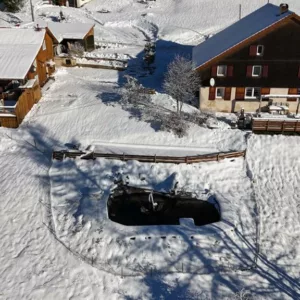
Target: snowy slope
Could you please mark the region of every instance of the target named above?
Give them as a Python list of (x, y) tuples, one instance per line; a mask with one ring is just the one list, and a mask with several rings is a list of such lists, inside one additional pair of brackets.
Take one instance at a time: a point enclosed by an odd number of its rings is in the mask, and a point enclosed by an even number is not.
[[(120, 106), (117, 102), (123, 75), (115, 71), (77, 68), (62, 69), (56, 73), (56, 80), (45, 93), (43, 97), (26, 118), (18, 130), (0, 128), (0, 225), (1, 231), (0, 248), (0, 299), (234, 299), (234, 294), (242, 289), (252, 294), (254, 299), (300, 299), (299, 250), (299, 137), (265, 136), (246, 136), (244, 132), (229, 129), (226, 125), (214, 130), (191, 126), (187, 136), (180, 139), (169, 133), (159, 131), (148, 123), (141, 121)], [(193, 0), (185, 1), (157, 0), (145, 5), (133, 0), (93, 0), (81, 9), (61, 8), (68, 20), (95, 24), (97, 49), (93, 55), (130, 58), (128, 72), (134, 72), (146, 86), (159, 88), (167, 63), (177, 53), (191, 54), (191, 46), (203, 40), (203, 34), (213, 34), (238, 19), (238, 0)], [(105, 200), (117, 169), (128, 175), (135, 184), (142, 185), (141, 177), (147, 177), (147, 187), (161, 186), (175, 172), (180, 179), (180, 185), (199, 195), (208, 187), (219, 198), (223, 209), (222, 222), (195, 230), (188, 223), (181, 227), (125, 228), (105, 220)], [(65, 160), (52, 163), (50, 159), (51, 148), (64, 147), (71, 143), (86, 147), (104, 147), (109, 151), (123, 150), (134, 151), (142, 144), (146, 154), (154, 150), (156, 145), (177, 151), (197, 149), (203, 153), (221, 151), (247, 149), (246, 159), (183, 166), (142, 164), (135, 162)], [(140, 68), (141, 54), (146, 39), (158, 39), (156, 71), (153, 76), (146, 76)], [(31, 26), (29, 1), (25, 1), (25, 7), (19, 14), (11, 15), (0, 13), (0, 25), (13, 24), (20, 21), (23, 26)], [(59, 16), (60, 8), (34, 1), (36, 18), (49, 21)], [(264, 0), (242, 1), (242, 11), (244, 15), (265, 4)], [(174, 102), (164, 94), (158, 92), (152, 100), (172, 109)], [(289, 2), (291, 10), (300, 13), (300, 3), (294, 0)], [(155, 274), (156, 269), (166, 269), (170, 274)], [(110, 13), (100, 13), (104, 8)], [(273, 0), (273, 5), (282, 2)], [(137, 277), (126, 277), (137, 273)]]

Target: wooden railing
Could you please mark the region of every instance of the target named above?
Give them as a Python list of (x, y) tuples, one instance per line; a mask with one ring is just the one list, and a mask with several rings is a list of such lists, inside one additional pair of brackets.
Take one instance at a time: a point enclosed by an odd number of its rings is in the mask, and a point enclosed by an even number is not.
[(90, 152), (62, 150), (63, 151), (53, 151), (52, 158), (58, 160), (62, 160), (65, 158), (76, 158), (78, 157), (82, 159), (94, 159), (98, 158), (113, 159), (121, 160), (123, 161), (136, 160), (140, 162), (157, 163), (172, 163), (179, 164), (183, 163), (187, 164), (205, 162), (215, 161), (219, 161), (227, 158), (231, 158), (244, 157), (246, 153), (246, 150), (244, 151), (217, 153), (205, 155), (191, 156), (180, 157), (162, 156), (156, 156), (136, 155), (118, 154), (104, 153)]
[(290, 120), (292, 119), (286, 120), (262, 119), (254, 118), (252, 121), (252, 131), (256, 133), (270, 132), (279, 133), (300, 133), (300, 120)]

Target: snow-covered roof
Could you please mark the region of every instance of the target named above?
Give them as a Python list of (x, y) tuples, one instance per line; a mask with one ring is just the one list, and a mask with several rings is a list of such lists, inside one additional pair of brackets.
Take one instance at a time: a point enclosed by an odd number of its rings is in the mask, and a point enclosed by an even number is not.
[(261, 31), (269, 27), (291, 15), (294, 12), (288, 11), (282, 14), (279, 14), (280, 11), (278, 6), (271, 4), (266, 4), (266, 5), (257, 10), (228, 27), (197, 46), (193, 50), (193, 62), (196, 68), (201, 66), (214, 58), (227, 51), (238, 44), (255, 35)]
[(60, 42), (64, 39), (83, 39), (87, 34), (94, 26), (94, 24), (80, 23), (64, 23), (52, 22), (48, 22), (47, 25), (46, 25), (58, 42)]
[(27, 74), (41, 47), (44, 40), (45, 34), (45, 30), (35, 31), (34, 29), (12, 28), (0, 28), (0, 79), (24, 79)]

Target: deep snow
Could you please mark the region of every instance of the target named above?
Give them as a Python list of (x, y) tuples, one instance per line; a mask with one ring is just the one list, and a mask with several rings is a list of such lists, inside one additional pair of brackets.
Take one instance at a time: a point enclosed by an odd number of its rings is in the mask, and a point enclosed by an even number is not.
[[(61, 69), (56, 73), (56, 81), (44, 90), (44, 96), (26, 118), (18, 130), (0, 128), (0, 169), (1, 173), (0, 220), (1, 237), (0, 272), (0, 299), (233, 299), (235, 293), (243, 289), (254, 295), (254, 299), (300, 299), (299, 272), (300, 256), (299, 245), (299, 137), (247, 135), (243, 132), (229, 129), (225, 123), (219, 122), (220, 128), (213, 130), (191, 126), (187, 136), (180, 139), (169, 133), (158, 131), (156, 127), (137, 119), (135, 115), (122, 109), (117, 101), (123, 74), (113, 71), (78, 68)], [(233, 0), (215, 1), (182, 1), (160, 0), (144, 5), (132, 0), (93, 0), (81, 9), (62, 8), (69, 21), (96, 22), (96, 41), (99, 46), (94, 55), (130, 58), (128, 71), (139, 78), (145, 85), (159, 90), (152, 100), (171, 109), (175, 104), (173, 100), (161, 93), (160, 84), (167, 64), (176, 52), (191, 54), (191, 46), (203, 40), (202, 34), (213, 34), (238, 19), (238, 5), (241, 1)], [(167, 187), (169, 177), (176, 173), (182, 186), (199, 195), (207, 188), (219, 198), (222, 209), (222, 222), (195, 230), (188, 222), (183, 227), (127, 228), (111, 223), (105, 216), (105, 200), (117, 170), (128, 176), (136, 184), (151, 187)], [(153, 151), (154, 145), (175, 149), (196, 148), (203, 152), (247, 149), (247, 158), (184, 166), (144, 164), (135, 162), (66, 160), (52, 163), (50, 153), (52, 148), (63, 147), (71, 143), (84, 148), (105, 146), (109, 151), (126, 146), (127, 151), (135, 151), (140, 145), (144, 145), (143, 151)], [(151, 78), (140, 67), (142, 50), (146, 39), (157, 39), (157, 69)], [(45, 20), (58, 17), (60, 8), (34, 1), (36, 15)], [(1, 25), (23, 20), (23, 27), (30, 21), (30, 10), (27, 1), (24, 10), (16, 15), (1, 13)], [(255, 0), (242, 3), (244, 16), (262, 5), (267, 1)], [(291, 10), (300, 13), (299, 1), (290, 1)], [(155, 274), (157, 269), (173, 271), (169, 274)], [(111, 13), (100, 13), (100, 9), (108, 9)], [(134, 273), (140, 276), (134, 277), (125, 276)], [(128, 144), (138, 145), (131, 149)]]

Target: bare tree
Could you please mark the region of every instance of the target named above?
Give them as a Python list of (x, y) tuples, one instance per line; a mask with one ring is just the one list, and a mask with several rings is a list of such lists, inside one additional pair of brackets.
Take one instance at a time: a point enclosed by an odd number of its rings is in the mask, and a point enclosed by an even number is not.
[(177, 114), (181, 115), (183, 104), (193, 99), (195, 92), (199, 89), (200, 83), (200, 77), (194, 69), (192, 61), (189, 60), (184, 57), (180, 56), (176, 56), (173, 62), (169, 64), (168, 68), (163, 85), (165, 91), (177, 101)]
[(68, 54), (72, 56), (82, 57), (84, 54), (85, 49), (84, 48), (82, 44), (78, 42), (74, 42), (76, 43), (68, 43)]

